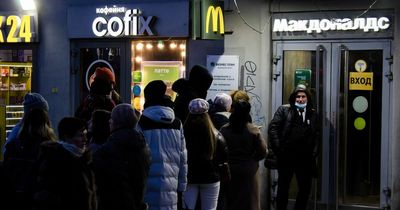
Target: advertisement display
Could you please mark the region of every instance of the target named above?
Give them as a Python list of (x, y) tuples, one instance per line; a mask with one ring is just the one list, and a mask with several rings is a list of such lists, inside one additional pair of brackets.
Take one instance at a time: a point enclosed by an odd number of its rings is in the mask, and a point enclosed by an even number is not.
[(228, 93), (233, 90), (237, 90), (239, 86), (239, 56), (233, 55), (207, 55), (207, 69), (212, 73), (213, 77), (213, 81), (208, 91), (207, 95), (207, 99), (213, 99), (217, 93), (223, 92)]
[(172, 90), (172, 86), (173, 82), (174, 82), (180, 78), (180, 69), (182, 65), (182, 61), (144, 61), (142, 64), (142, 73), (143, 78), (142, 83), (143, 87), (144, 87), (150, 82), (154, 80), (162, 80), (166, 83), (167, 87), (167, 89), (166, 94), (170, 96), (174, 101), (176, 93)]

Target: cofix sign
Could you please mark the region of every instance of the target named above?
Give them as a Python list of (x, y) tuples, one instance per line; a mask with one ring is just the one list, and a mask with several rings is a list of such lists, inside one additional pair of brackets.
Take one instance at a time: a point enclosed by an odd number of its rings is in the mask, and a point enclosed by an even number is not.
[(179, 1), (175, 2), (165, 1), (166, 2), (148, 3), (143, 2), (132, 4), (102, 5), (68, 6), (67, 26), (69, 38), (126, 38), (152, 36), (153, 37), (189, 37), (189, 1)]
[[(113, 37), (126, 36), (149, 35), (154, 35), (151, 29), (151, 25), (155, 18), (154, 16), (143, 17), (140, 9), (127, 9), (124, 7), (112, 7), (110, 8), (106, 7), (104, 8), (96, 8), (96, 13), (105, 15), (106, 17), (103, 16), (97, 17), (93, 20), (92, 26), (92, 30), (96, 37), (100, 37), (109, 36)], [(118, 15), (123, 13), (123, 16)]]

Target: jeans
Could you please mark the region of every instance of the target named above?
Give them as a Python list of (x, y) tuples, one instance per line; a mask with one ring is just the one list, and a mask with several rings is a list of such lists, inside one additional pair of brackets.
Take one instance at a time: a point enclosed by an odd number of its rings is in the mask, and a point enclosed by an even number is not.
[(187, 189), (184, 193), (183, 198), (183, 208), (189, 209), (191, 210), (195, 209), (197, 198), (199, 193), (200, 193), (201, 205), (201, 209), (204, 210), (215, 210), (217, 206), (218, 196), (219, 194), (220, 182), (214, 182), (216, 183), (202, 184), (189, 184), (187, 185)]

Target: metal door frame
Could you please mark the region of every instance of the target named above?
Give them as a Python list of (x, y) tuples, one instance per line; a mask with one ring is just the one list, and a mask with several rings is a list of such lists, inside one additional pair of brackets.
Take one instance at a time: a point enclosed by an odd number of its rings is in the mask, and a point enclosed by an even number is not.
[(71, 75), (71, 90), (70, 90), (72, 102), (71, 101), (72, 110), (76, 110), (80, 103), (79, 82), (79, 74), (81, 62), (80, 59), (80, 48), (120, 48), (120, 70), (119, 93), (122, 101), (129, 101), (130, 97), (130, 89), (131, 73), (130, 75), (131, 62), (130, 64), (131, 59), (130, 40), (120, 40), (122, 41), (114, 40), (71, 40), (71, 70), (70, 68)]
[[(380, 207), (382, 208), (386, 206), (388, 202), (384, 193), (384, 190), (390, 187), (391, 179), (390, 175), (391, 173), (391, 169), (390, 165), (391, 161), (390, 154), (391, 154), (390, 145), (391, 119), (390, 115), (391, 105), (390, 101), (391, 89), (390, 80), (386, 77), (390, 72), (390, 62), (389, 58), (391, 57), (391, 44), (390, 40), (351, 40), (349, 41), (332, 42), (332, 75), (333, 73), (331, 87), (333, 93), (331, 103), (336, 106), (332, 106), (331, 113), (335, 113), (336, 119), (339, 119), (339, 95), (340, 81), (338, 81), (340, 77), (340, 53), (343, 46), (350, 50), (382, 50), (383, 56), (382, 61), (383, 65), (382, 70), (382, 94), (381, 133), (381, 155), (380, 186)], [(336, 166), (336, 190), (338, 185), (338, 160), (335, 160)], [(338, 132), (334, 132), (334, 138), (336, 143), (338, 143)], [(334, 121), (335, 131), (339, 126), (340, 122)], [(338, 199), (338, 189), (336, 192), (336, 206), (339, 206)], [(337, 154), (335, 158), (339, 158)]]
[[(339, 102), (338, 98), (340, 85), (339, 80), (340, 76), (339, 72), (340, 64), (340, 47), (344, 45), (351, 50), (383, 50), (383, 64), (382, 75), (386, 76), (382, 78), (382, 92), (381, 153), (381, 162), (380, 187), (381, 191), (380, 198), (380, 207), (384, 207), (388, 202), (384, 193), (384, 189), (389, 188), (391, 181), (390, 134), (392, 128), (390, 123), (391, 119), (390, 113), (391, 107), (390, 99), (391, 91), (390, 81), (386, 75), (390, 74), (391, 41), (383, 39), (379, 40), (322, 40), (300, 41), (273, 41), (273, 65), (272, 98), (272, 112), (273, 114), (282, 103), (282, 85), (283, 63), (283, 52), (286, 50), (317, 50), (321, 45), (325, 51), (323, 55), (324, 66), (323, 85), (330, 88), (324, 88), (323, 99), (324, 108), (319, 112), (323, 120), (322, 141), (322, 169), (321, 202), (327, 205), (328, 210), (333, 204), (336, 209), (346, 209), (346, 206), (340, 206), (338, 202), (338, 177), (337, 154), (334, 159), (329, 155), (330, 147), (333, 146), (331, 141), (335, 142), (335, 150), (337, 153), (337, 141), (338, 136), (337, 132), (339, 115)], [(334, 161), (334, 166), (331, 165)]]

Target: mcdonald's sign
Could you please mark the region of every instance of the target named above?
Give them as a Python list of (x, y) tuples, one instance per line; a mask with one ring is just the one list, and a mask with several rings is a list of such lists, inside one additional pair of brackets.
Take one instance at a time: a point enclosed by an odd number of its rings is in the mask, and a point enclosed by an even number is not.
[[(224, 19), (222, 10), (220, 6), (215, 7), (211, 5), (210, 5), (207, 10), (206, 21), (206, 25), (205, 29), (206, 33), (209, 33), (210, 19), (212, 19), (212, 31), (214, 32), (218, 32), (218, 25), (219, 27), (219, 32), (220, 34), (224, 34)], [(218, 19), (219, 21), (219, 26), (218, 23)]]
[(220, 0), (201, 0), (201, 38), (204, 39), (223, 39), (223, 36), (225, 32), (224, 19), (224, 15), (223, 13), (224, 9), (223, 4), (224, 6), (224, 2)]

